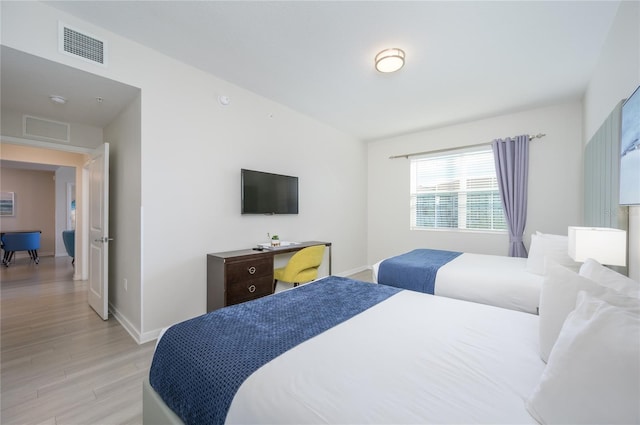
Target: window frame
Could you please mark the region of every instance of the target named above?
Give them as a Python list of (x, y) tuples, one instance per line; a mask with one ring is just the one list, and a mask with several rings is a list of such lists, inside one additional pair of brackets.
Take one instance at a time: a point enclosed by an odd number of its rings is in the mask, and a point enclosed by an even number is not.
[[(493, 152), (491, 144), (470, 147), (446, 149), (409, 157), (410, 163), (409, 178), (410, 182), (409, 195), (409, 226), (411, 231), (438, 231), (459, 232), (501, 234), (508, 233), (508, 227), (501, 200), (493, 158)], [(417, 189), (416, 163), (422, 160), (440, 160), (444, 161), (448, 158), (453, 161), (464, 156), (470, 157), (475, 154), (490, 154), (493, 173), (491, 177), (492, 187), (468, 191), (468, 184), (471, 180), (466, 173), (456, 182), (447, 183), (453, 188), (448, 192), (440, 192), (436, 189), (432, 192), (424, 192), (420, 193)], [(418, 225), (418, 198), (420, 194), (437, 196), (449, 193), (457, 193), (456, 212), (455, 227), (430, 227)], [(492, 213), (489, 219), (491, 228), (466, 228), (467, 224), (469, 211), (467, 207), (468, 193), (497, 193), (497, 200), (488, 200)], [(499, 217), (495, 217), (496, 203), (502, 213)], [(431, 221), (435, 226), (437, 222), (437, 211)], [(493, 228), (497, 224), (503, 223), (504, 228)], [(448, 185), (446, 184), (438, 184), (434, 182), (433, 187)], [(456, 161), (465, 161), (459, 159)], [(489, 164), (485, 163), (485, 167)]]

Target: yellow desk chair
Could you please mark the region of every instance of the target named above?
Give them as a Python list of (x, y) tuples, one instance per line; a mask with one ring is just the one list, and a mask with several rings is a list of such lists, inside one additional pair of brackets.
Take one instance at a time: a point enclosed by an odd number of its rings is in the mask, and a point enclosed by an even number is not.
[(318, 272), (318, 268), (323, 260), (325, 245), (317, 245), (302, 249), (293, 255), (285, 267), (274, 269), (274, 283), (273, 290), (275, 291), (277, 281), (292, 283), (295, 287), (302, 283), (307, 283), (317, 278)]

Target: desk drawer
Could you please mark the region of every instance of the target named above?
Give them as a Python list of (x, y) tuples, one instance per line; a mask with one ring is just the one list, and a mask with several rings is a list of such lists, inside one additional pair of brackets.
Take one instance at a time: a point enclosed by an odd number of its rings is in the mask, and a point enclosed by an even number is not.
[(226, 276), (228, 284), (236, 282), (240, 282), (261, 277), (273, 277), (273, 258), (263, 258), (261, 259), (257, 259), (235, 262), (228, 263), (226, 267)]
[(273, 290), (273, 279), (271, 274), (270, 276), (254, 278), (236, 282), (228, 283), (226, 297), (227, 305), (230, 305), (262, 297), (263, 296), (271, 294)]

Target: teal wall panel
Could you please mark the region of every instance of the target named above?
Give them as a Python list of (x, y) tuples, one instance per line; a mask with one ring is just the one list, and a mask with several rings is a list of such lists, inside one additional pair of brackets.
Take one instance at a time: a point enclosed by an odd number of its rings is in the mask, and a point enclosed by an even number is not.
[(627, 207), (619, 205), (619, 170), (620, 142), (621, 102), (620, 102), (594, 135), (585, 148), (584, 163), (584, 226), (609, 227), (628, 230), (628, 211)]

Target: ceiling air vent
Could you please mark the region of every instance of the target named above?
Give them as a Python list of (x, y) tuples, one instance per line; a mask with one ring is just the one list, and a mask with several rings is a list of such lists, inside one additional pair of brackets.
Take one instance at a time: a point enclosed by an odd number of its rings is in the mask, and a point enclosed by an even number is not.
[(70, 142), (70, 124), (27, 115), (23, 115), (23, 135), (30, 138), (34, 137), (59, 142)]
[(86, 33), (78, 31), (60, 22), (59, 29), (59, 48), (62, 53), (79, 58), (89, 62), (106, 66), (106, 42)]

